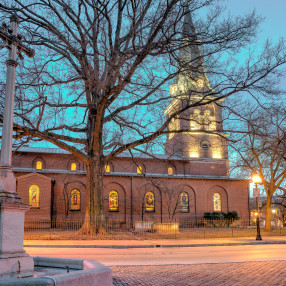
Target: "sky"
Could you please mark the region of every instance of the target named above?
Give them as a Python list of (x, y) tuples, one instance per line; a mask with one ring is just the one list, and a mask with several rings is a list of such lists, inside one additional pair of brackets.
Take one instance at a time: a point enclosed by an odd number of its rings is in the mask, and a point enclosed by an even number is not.
[[(266, 39), (270, 39), (274, 45), (282, 36), (286, 41), (286, 13), (285, 15), (286, 7), (286, 0), (227, 0), (227, 7), (229, 10), (231, 15), (242, 15), (245, 13), (250, 13), (255, 9), (256, 13), (266, 19), (261, 24), (259, 28), (259, 32), (257, 36), (260, 43), (264, 42)], [(282, 87), (286, 88), (286, 73), (281, 82)], [(252, 189), (252, 186), (249, 188)]]
[(285, 15), (286, 7), (286, 0), (227, 0), (228, 5), (231, 14), (237, 15), (245, 13), (249, 13), (255, 9), (258, 15), (265, 17), (265, 19), (261, 26), (261, 30), (259, 34), (259, 38), (262, 39), (271, 38), (269, 39), (277, 40), (281, 36), (286, 37), (286, 19)]
[[(263, 22), (260, 26), (259, 32), (257, 36), (259, 42), (263, 42), (267, 39), (270, 39), (274, 44), (278, 41), (281, 36), (286, 40), (286, 13), (285, 15), (286, 7), (286, 0), (226, 0), (227, 7), (232, 15), (242, 15), (251, 12), (255, 9), (256, 13), (264, 18), (265, 18)], [(284, 85), (286, 89), (286, 74), (280, 83)]]

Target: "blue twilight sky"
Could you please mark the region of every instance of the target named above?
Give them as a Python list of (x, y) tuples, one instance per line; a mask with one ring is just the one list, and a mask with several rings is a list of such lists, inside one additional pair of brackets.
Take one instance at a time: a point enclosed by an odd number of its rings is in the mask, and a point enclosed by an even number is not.
[(275, 40), (282, 36), (286, 39), (286, 14), (285, 16), (286, 8), (286, 0), (228, 0), (227, 5), (231, 12), (231, 14), (237, 15), (250, 12), (255, 9), (257, 13), (265, 18), (265, 19), (260, 28), (259, 39), (264, 39), (269, 38)]
[[(255, 9), (256, 13), (261, 16), (265, 18), (263, 23), (259, 26), (258, 41), (261, 43), (268, 38), (275, 44), (282, 36), (286, 41), (286, 0), (227, 0), (227, 7), (232, 15), (241, 15), (244, 13), (249, 13)], [(281, 82), (283, 88), (286, 88), (286, 74)]]
[[(259, 43), (263, 43), (267, 39), (271, 39), (274, 45), (282, 36), (286, 41), (286, 0), (227, 0), (226, 3), (227, 7), (230, 11), (230, 15), (242, 15), (251, 12), (255, 9), (256, 13), (266, 19), (262, 22), (260, 26), (258, 35), (257, 35)], [(286, 87), (286, 74), (281, 82), (285, 89)]]

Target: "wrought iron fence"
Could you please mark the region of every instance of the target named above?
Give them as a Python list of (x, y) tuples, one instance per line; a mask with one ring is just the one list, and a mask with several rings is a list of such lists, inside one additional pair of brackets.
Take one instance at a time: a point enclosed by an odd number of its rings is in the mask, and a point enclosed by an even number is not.
[[(83, 219), (75, 220), (71, 220), (59, 219), (51, 221), (29, 221), (25, 222), (25, 239), (148, 239), (175, 238), (179, 239), (200, 238), (245, 237), (255, 236), (256, 232), (256, 227), (250, 225), (250, 222), (245, 220), (238, 220), (234, 221), (218, 219), (214, 220), (188, 218), (180, 219), (175, 219), (171, 221), (162, 219), (142, 220), (136, 217), (132, 222), (120, 219), (111, 219), (107, 217), (104, 221), (104, 225), (105, 233), (100, 235), (91, 235), (81, 234), (80, 230), (84, 221)], [(273, 230), (269, 235), (286, 235), (286, 229), (280, 227)], [(270, 233), (264, 233), (262, 228), (263, 236)]]

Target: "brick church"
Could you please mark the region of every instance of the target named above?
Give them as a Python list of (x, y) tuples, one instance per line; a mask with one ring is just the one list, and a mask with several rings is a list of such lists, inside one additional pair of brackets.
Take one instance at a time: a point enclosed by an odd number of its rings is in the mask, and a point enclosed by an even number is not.
[[(190, 108), (176, 118), (171, 120), (168, 128), (171, 132), (180, 129), (191, 129), (192, 132), (178, 133), (169, 133), (165, 146), (165, 154), (150, 156), (140, 154), (132, 157), (128, 154), (122, 154), (108, 163), (105, 167), (103, 201), (104, 199), (104, 212), (107, 219), (120, 221), (124, 223), (142, 219), (149, 221), (171, 221), (175, 219), (202, 218), (205, 212), (221, 211), (225, 212), (236, 211), (241, 219), (249, 219), (249, 180), (235, 179), (229, 178), (229, 165), (226, 135), (223, 131), (221, 100), (213, 103)], [(69, 152), (55, 148), (36, 148), (23, 146), (13, 154), (13, 169), (17, 178), (17, 191), (25, 203), (31, 205), (31, 209), (26, 213), (26, 221), (48, 221), (60, 219), (74, 220), (83, 218), (86, 204), (86, 172), (85, 165)], [(182, 70), (170, 88), (172, 99), (169, 105), (164, 112), (167, 118), (181, 107), (193, 101), (212, 101), (209, 95), (206, 100), (202, 95), (211, 89), (201, 56), (199, 44), (185, 46), (181, 49), (179, 55), (181, 63), (192, 63), (193, 71), (191, 75)], [(191, 16), (187, 14), (184, 21), (183, 30), (183, 41), (197, 40), (192, 37), (193, 26)]]

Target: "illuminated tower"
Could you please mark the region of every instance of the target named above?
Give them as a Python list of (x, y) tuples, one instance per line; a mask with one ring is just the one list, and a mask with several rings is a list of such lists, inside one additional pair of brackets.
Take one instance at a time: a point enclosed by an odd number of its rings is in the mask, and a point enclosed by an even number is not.
[(184, 19), (182, 35), (183, 45), (179, 52), (178, 69), (178, 74), (170, 88), (170, 92), (172, 99), (169, 105), (164, 112), (168, 118), (177, 111), (193, 103), (193, 106), (171, 120), (168, 129), (171, 131), (183, 129), (184, 130), (189, 130), (189, 132), (179, 133), (170, 133), (165, 144), (165, 152), (170, 155), (175, 154), (200, 160), (204, 160), (212, 164), (216, 163), (225, 164), (227, 171), (227, 161), (228, 157), (226, 135), (222, 132), (223, 128), (222, 123), (222, 109), (220, 105), (223, 100), (212, 101), (216, 98), (212, 95), (213, 91), (210, 85), (205, 69), (204, 62), (201, 51), (201, 44), (197, 36), (189, 10)]

